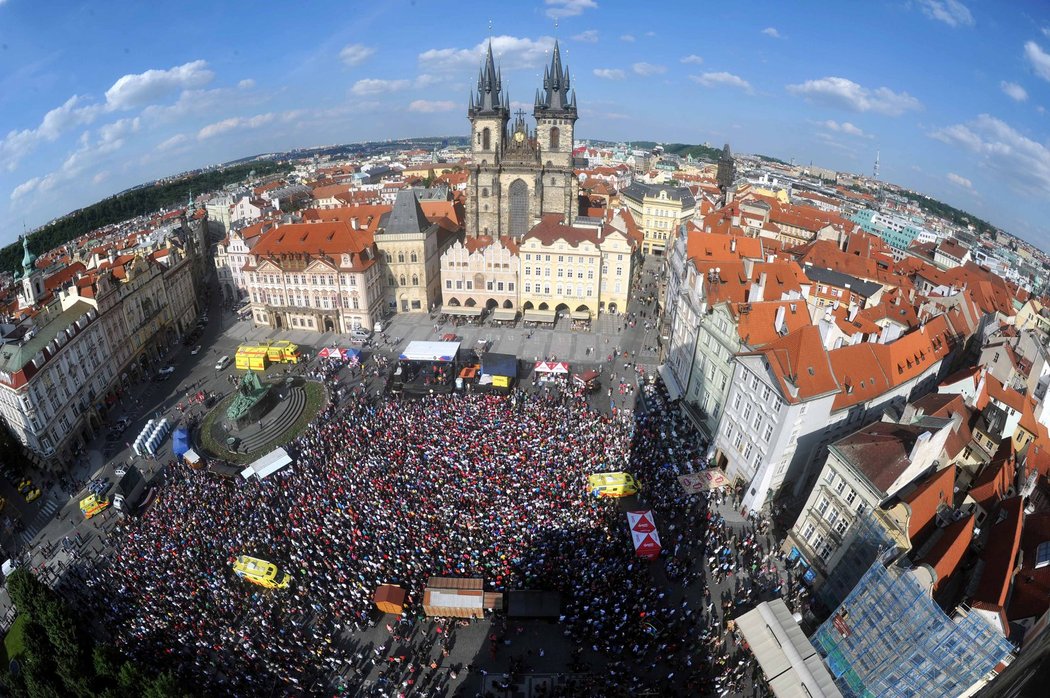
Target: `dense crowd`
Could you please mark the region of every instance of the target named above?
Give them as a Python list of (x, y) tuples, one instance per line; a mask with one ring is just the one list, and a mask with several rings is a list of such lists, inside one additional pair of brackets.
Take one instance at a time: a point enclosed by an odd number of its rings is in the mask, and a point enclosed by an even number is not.
[[(117, 527), (114, 558), (77, 573), (83, 586), (74, 593), (113, 634), (124, 651), (143, 661), (178, 665), (185, 679), (213, 694), (244, 695), (248, 690), (310, 692), (337, 673), (348, 673), (380, 696), (434, 695), (461, 671), (487, 672), (480, 666), (444, 663), (455, 637), (455, 623), (423, 620), (422, 593), (429, 576), (483, 577), (488, 590), (555, 589), (563, 593), (560, 629), (573, 649), (566, 668), (581, 673), (547, 695), (629, 695), (656, 686), (669, 695), (724, 695), (750, 689), (759, 670), (734, 633), (730, 618), (757, 599), (782, 594), (798, 605), (805, 596), (778, 567), (772, 541), (759, 519), (734, 529), (718, 515), (718, 504), (734, 499), (731, 491), (686, 495), (676, 476), (705, 466), (704, 443), (669, 405), (661, 386), (644, 381), (642, 410), (612, 417), (591, 409), (584, 397), (556, 389), (533, 393), (440, 395), (405, 401), (364, 394), (328, 407), (290, 447), (296, 463), (262, 482), (221, 479), (172, 462), (162, 494), (144, 516)], [(637, 475), (645, 487), (639, 498), (653, 511), (665, 549), (658, 563), (636, 559), (620, 505), (586, 494), (587, 474), (624, 468)], [(374, 591), (382, 583), (400, 584), (408, 593), (406, 612), (388, 627), (390, 642), (365, 649), (350, 639), (375, 622)], [(274, 561), (294, 577), (290, 589), (268, 592), (231, 574), (232, 561), (243, 553)], [(505, 684), (535, 665), (536, 658), (512, 657)], [(317, 378), (336, 385), (338, 363), (325, 361), (315, 371)], [(492, 626), (490, 652), (495, 660), (503, 630), (498, 620)], [(616, 377), (622, 387), (636, 367), (626, 363)]]

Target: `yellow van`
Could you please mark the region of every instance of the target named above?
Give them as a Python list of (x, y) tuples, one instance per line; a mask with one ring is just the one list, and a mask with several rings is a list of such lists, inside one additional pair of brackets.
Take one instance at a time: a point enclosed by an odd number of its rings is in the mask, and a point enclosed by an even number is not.
[(629, 496), (637, 493), (640, 485), (630, 473), (620, 472), (609, 472), (607, 473), (598, 473), (588, 476), (588, 490), (593, 496), (610, 497), (620, 497)]
[(85, 519), (89, 519), (107, 509), (111, 503), (109, 499), (104, 497), (99, 499), (95, 494), (91, 494), (80, 501), (79, 505)]
[(236, 559), (232, 570), (239, 576), (254, 584), (268, 588), (285, 588), (289, 586), (291, 578), (289, 574), (280, 570), (275, 564), (259, 558), (242, 555)]

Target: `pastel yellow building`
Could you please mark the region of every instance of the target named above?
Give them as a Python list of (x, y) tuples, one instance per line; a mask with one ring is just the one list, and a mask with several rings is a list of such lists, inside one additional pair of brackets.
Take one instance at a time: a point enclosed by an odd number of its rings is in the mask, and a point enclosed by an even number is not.
[(576, 320), (594, 319), (600, 312), (619, 312), (626, 309), (640, 235), (628, 220), (629, 214), (617, 212), (607, 220), (579, 218), (573, 226), (563, 224), (558, 216), (547, 216), (521, 239), (519, 252), (520, 306), (525, 313), (525, 319), (553, 323), (555, 316), (568, 316)]
[(647, 184), (635, 182), (621, 192), (621, 203), (627, 207), (643, 234), (642, 250), (644, 254), (663, 254), (681, 224), (691, 219), (696, 211), (696, 200), (688, 188), (657, 184)]

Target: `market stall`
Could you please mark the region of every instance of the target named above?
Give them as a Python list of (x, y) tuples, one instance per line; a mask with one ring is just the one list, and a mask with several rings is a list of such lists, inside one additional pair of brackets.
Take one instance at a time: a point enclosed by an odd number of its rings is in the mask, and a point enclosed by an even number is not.
[(541, 325), (554, 325), (557, 317), (556, 312), (552, 310), (530, 310), (524, 310), (523, 320), (526, 327)]
[(373, 599), (376, 606), (381, 612), (400, 615), (403, 611), (406, 594), (405, 590), (398, 586), (390, 584), (383, 584), (377, 588)]
[(660, 541), (651, 510), (627, 511), (628, 523), (637, 557), (653, 560), (660, 554), (661, 548)]
[(586, 392), (590, 392), (598, 388), (598, 384), (600, 376), (598, 371), (592, 369), (579, 373), (573, 374), (573, 384), (578, 388)]
[(567, 362), (545, 361), (537, 361), (534, 365), (534, 374), (533, 378), (535, 382), (540, 383), (552, 382), (567, 386), (569, 374), (569, 366)]
[(284, 448), (278, 448), (273, 451), (263, 456), (241, 471), (241, 475), (246, 481), (253, 476), (260, 480), (263, 480), (274, 473), (286, 467), (294, 461)]
[(458, 578), (430, 577), (424, 591), (423, 608), (427, 616), (435, 616), (465, 618), (472, 617), (479, 618), (483, 617), (485, 608), (485, 595), (482, 578)]
[(499, 326), (512, 326), (516, 323), (518, 316), (518, 311), (514, 309), (496, 309), (492, 311), (490, 318), (493, 323)]

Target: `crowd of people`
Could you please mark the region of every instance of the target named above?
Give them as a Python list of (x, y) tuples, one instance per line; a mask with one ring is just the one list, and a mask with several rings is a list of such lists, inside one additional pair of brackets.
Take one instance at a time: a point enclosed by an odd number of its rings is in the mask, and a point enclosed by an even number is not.
[[(592, 408), (583, 393), (559, 390), (432, 395), (413, 400), (355, 392), (333, 401), (289, 447), (295, 464), (263, 481), (227, 480), (172, 462), (162, 491), (145, 515), (118, 525), (111, 542), (115, 556), (78, 567), (72, 596), (108, 628), (123, 651), (149, 665), (176, 667), (181, 677), (213, 694), (243, 695), (249, 691), (317, 693), (340, 675), (359, 691), (388, 696), (438, 695), (461, 672), (485, 673), (495, 662), (503, 631), (500, 615), (492, 621), (490, 656), (465, 665), (448, 661), (458, 624), (423, 616), (422, 595), (429, 576), (484, 578), (486, 590), (547, 589), (561, 591), (562, 605), (558, 628), (571, 651), (566, 658), (513, 657), (500, 685), (511, 685), (523, 671), (554, 666), (566, 675), (546, 696), (631, 695), (654, 687), (669, 695), (726, 695), (763, 690), (758, 669), (730, 620), (759, 600), (781, 595), (801, 611), (806, 594), (788, 572), (762, 519), (730, 525), (719, 512), (739, 502), (729, 489), (688, 495), (676, 476), (706, 467), (706, 444), (669, 403), (663, 387), (619, 359), (609, 364), (610, 387), (633, 400), (629, 371), (641, 375), (642, 404), (637, 411), (610, 416)], [(586, 492), (587, 474), (628, 469), (644, 484), (639, 503), (652, 510), (665, 548), (655, 564), (635, 557), (622, 505)], [(378, 621), (372, 594), (384, 583), (398, 584), (408, 592), (405, 614), (388, 623), (389, 641), (369, 648), (354, 640)], [(230, 565), (242, 553), (274, 561), (293, 576), (291, 588), (265, 591), (233, 575)], [(338, 390), (341, 362), (322, 359), (308, 375)], [(386, 367), (363, 364), (352, 369), (360, 379), (383, 372)]]

